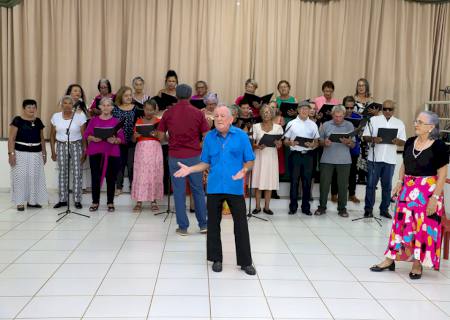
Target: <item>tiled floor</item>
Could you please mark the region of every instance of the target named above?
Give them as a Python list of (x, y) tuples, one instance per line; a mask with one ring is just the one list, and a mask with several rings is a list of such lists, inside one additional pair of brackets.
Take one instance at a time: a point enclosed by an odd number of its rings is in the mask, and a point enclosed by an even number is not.
[[(382, 259), (391, 222), (385, 219), (381, 228), (375, 222), (363, 221), (354, 222), (337, 216), (335, 205), (331, 203), (326, 216), (310, 217), (303, 215), (288, 216), (286, 199), (273, 201), (274, 214), (267, 223), (253, 218), (249, 222), (253, 258), (258, 274), (253, 277), (246, 275), (236, 267), (232, 220), (227, 216), (223, 221), (224, 269), (222, 273), (213, 273), (205, 259), (205, 236), (198, 233), (194, 216), (190, 215), (191, 220), (190, 237), (181, 237), (175, 234), (175, 217), (163, 222), (164, 215), (154, 216), (149, 210), (139, 214), (132, 213), (129, 206), (120, 206), (115, 213), (108, 213), (103, 209), (87, 218), (71, 216), (56, 224), (56, 211), (49, 208), (18, 213), (11, 205), (7, 194), (0, 194), (0, 319), (166, 319), (254, 319), (450, 319), (450, 263), (444, 260), (440, 272), (426, 270), (422, 280), (412, 281), (408, 279), (409, 265), (401, 262), (397, 272), (370, 273), (368, 267)], [(360, 216), (362, 206), (349, 205), (351, 217)]]

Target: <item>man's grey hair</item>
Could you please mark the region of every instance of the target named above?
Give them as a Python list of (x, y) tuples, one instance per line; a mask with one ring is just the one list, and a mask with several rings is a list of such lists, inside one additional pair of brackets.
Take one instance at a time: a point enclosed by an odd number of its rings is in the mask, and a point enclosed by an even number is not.
[(333, 114), (337, 112), (341, 112), (345, 114), (346, 112), (346, 110), (344, 106), (342, 105), (336, 105), (332, 108), (331, 113)]

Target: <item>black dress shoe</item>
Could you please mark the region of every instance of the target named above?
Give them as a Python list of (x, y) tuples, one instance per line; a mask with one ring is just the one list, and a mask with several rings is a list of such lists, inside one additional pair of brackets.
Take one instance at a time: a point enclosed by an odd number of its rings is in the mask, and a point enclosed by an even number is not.
[(75, 202), (75, 208), (80, 209), (82, 209), (82, 204), (79, 202)]
[(24, 211), (25, 209), (24, 205), (17, 205), (17, 211)]
[(249, 275), (256, 275), (256, 271), (254, 267), (251, 265), (247, 265), (249, 266), (241, 266), (241, 269), (244, 270), (245, 273)]
[(380, 212), (380, 216), (390, 219), (392, 219), (392, 217), (390, 213), (388, 212)]
[(27, 203), (27, 207), (32, 208), (41, 208), (43, 207), (39, 204), (34, 204), (34, 205)]
[(59, 202), (55, 204), (53, 208), (59, 208), (65, 206), (67, 206), (67, 202)]
[(384, 267), (380, 267), (377, 265), (372, 266), (370, 269), (373, 272), (381, 272), (388, 269), (390, 271), (395, 271), (395, 261), (391, 261), (393, 262), (388, 266)]
[(276, 199), (280, 199), (280, 196), (278, 195), (276, 190), (272, 190), (272, 193), (271, 198)]
[(421, 272), (422, 273), (418, 274), (411, 272), (409, 274), (410, 279), (413, 280), (417, 280), (421, 279), (421, 277), (423, 272), (423, 268), (421, 265)]
[(274, 214), (272, 210), (268, 209), (265, 209), (264, 207), (263, 212), (268, 215), (273, 215)]
[(214, 262), (212, 266), (212, 270), (215, 272), (222, 272), (223, 267), (222, 266), (222, 262), (218, 261)]
[(253, 215), (259, 214), (261, 212), (261, 208), (255, 208), (252, 212)]
[(296, 213), (296, 211), (289, 210), (288, 214), (291, 215), (297, 214)]
[(372, 218), (373, 217), (373, 213), (370, 211), (365, 211), (364, 214), (364, 218)]
[(302, 209), (302, 213), (306, 215), (311, 216), (312, 214), (312, 212), (310, 211), (303, 211)]

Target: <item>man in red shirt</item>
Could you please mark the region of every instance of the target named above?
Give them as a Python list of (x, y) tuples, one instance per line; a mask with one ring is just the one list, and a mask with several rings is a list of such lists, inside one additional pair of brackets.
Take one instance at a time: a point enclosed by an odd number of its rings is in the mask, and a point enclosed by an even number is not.
[[(161, 135), (168, 131), (169, 153), (169, 168), (174, 194), (176, 216), (178, 227), (176, 232), (181, 235), (188, 235), (189, 220), (186, 211), (186, 182), (184, 177), (176, 178), (172, 175), (179, 169), (178, 162), (191, 166), (198, 164), (200, 160), (201, 149), (200, 138), (208, 132), (209, 128), (208, 124), (202, 112), (191, 105), (189, 101), (192, 93), (192, 88), (186, 84), (181, 84), (176, 87), (176, 94), (178, 102), (164, 113), (158, 127), (159, 134)], [(200, 232), (207, 233), (207, 214), (202, 179), (203, 175), (201, 172), (189, 175), (189, 182), (194, 200), (196, 217), (198, 221)]]

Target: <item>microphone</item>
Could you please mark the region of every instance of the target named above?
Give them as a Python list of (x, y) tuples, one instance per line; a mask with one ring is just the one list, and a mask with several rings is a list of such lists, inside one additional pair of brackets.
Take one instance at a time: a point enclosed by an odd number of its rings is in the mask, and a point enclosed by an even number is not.
[(82, 98), (80, 98), (73, 106), (74, 109), (76, 110), (83, 102)]

